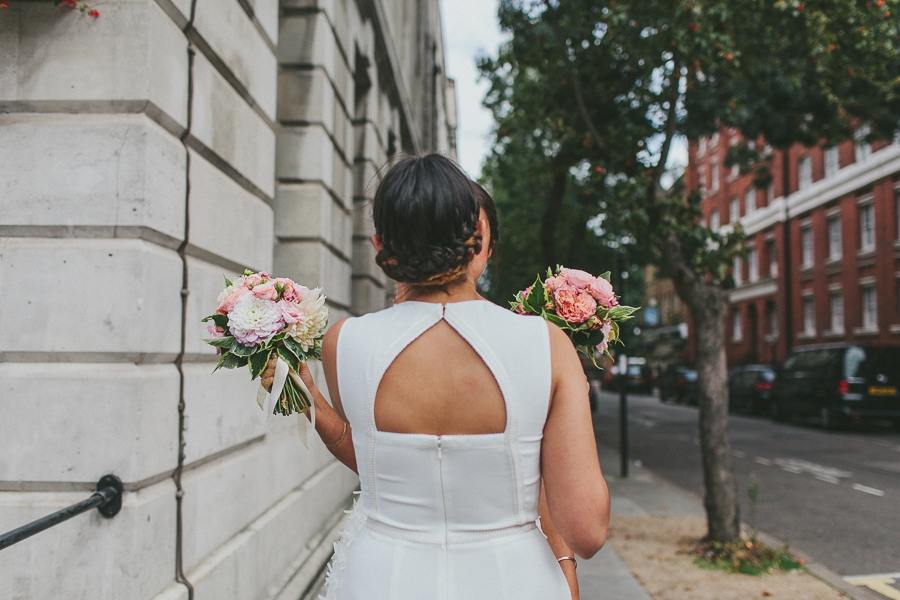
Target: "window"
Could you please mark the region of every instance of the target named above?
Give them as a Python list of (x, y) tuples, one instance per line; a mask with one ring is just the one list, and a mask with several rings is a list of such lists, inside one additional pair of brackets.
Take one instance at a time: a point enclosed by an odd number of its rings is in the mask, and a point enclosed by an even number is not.
[(755, 187), (751, 186), (747, 188), (744, 195), (745, 213), (748, 216), (756, 210), (756, 192)]
[(736, 223), (740, 218), (740, 202), (738, 196), (734, 196), (730, 199), (729, 210), (729, 223)]
[(741, 314), (739, 309), (735, 309), (732, 314), (732, 339), (736, 342), (741, 341), (742, 337), (742, 319)]
[(830, 328), (832, 333), (843, 333), (844, 329), (844, 323), (843, 298), (840, 293), (834, 293), (830, 295)]
[(766, 199), (768, 205), (774, 200), (775, 196), (775, 185), (773, 179), (769, 184), (766, 190)]
[(766, 251), (769, 267), (769, 276), (773, 278), (778, 277), (778, 260), (775, 239), (770, 239), (766, 241)]
[(768, 342), (773, 344), (778, 337), (779, 332), (779, 328), (777, 316), (777, 313), (774, 302), (766, 302), (766, 311), (768, 323)]
[(836, 146), (829, 146), (824, 151), (824, 177), (830, 177), (836, 174), (840, 168), (840, 159), (839, 148)]
[(712, 160), (710, 163), (711, 178), (710, 187), (710, 193), (714, 193), (718, 192), (720, 184), (720, 180), (719, 165), (717, 160)]
[(710, 213), (709, 228), (714, 232), (718, 231), (720, 227), (720, 220), (718, 211), (714, 210)]
[(752, 283), (757, 281), (759, 278), (759, 265), (757, 247), (751, 247), (748, 252), (748, 281)]
[(864, 204), (860, 205), (858, 211), (859, 217), (860, 239), (860, 251), (864, 252), (873, 251), (875, 247), (874, 230), (874, 205), (870, 200)]
[(811, 227), (808, 226), (801, 229), (801, 268), (809, 268), (813, 266), (813, 249), (812, 232)]
[(742, 282), (742, 262), (740, 257), (735, 257), (733, 261), (733, 277), (735, 286), (740, 286)]
[(802, 302), (803, 334), (807, 336), (815, 336), (815, 319), (813, 297), (805, 297)]
[(833, 216), (828, 218), (827, 222), (828, 240), (828, 254), (829, 260), (835, 260), (840, 259), (842, 254), (841, 243), (841, 222), (839, 216)]
[(861, 162), (867, 159), (872, 153), (872, 144), (866, 139), (871, 133), (871, 126), (868, 124), (861, 124), (856, 131), (856, 137), (855, 156), (856, 162)]
[(710, 139), (710, 147), (713, 148), (718, 148), (719, 138), (720, 137), (718, 132), (714, 132), (716, 133), (713, 133)]
[(810, 155), (806, 155), (801, 158), (798, 165), (798, 182), (799, 190), (804, 190), (811, 186), (812, 182), (812, 163)]
[(877, 330), (877, 318), (876, 295), (875, 287), (871, 286), (866, 286), (861, 288), (862, 329), (866, 331), (873, 331)]
[(698, 144), (698, 156), (702, 157), (706, 154), (707, 146), (707, 138), (704, 136), (699, 139)]

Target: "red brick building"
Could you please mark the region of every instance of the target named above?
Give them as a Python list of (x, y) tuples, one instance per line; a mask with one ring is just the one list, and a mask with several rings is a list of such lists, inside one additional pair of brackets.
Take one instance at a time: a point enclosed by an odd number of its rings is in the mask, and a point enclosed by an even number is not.
[(705, 190), (702, 208), (705, 224), (713, 228), (729, 228), (739, 221), (747, 235), (747, 258), (734, 260), (735, 288), (732, 292), (726, 334), (729, 365), (780, 361), (791, 347), (828, 342), (900, 343), (900, 146), (896, 143), (855, 144), (852, 140), (834, 147), (794, 147), (786, 154), (776, 150), (771, 166), (773, 182), (765, 191), (753, 188), (752, 177), (724, 165), (729, 147), (740, 139), (737, 133), (727, 130), (689, 144), (689, 165), (685, 176), (688, 188)]

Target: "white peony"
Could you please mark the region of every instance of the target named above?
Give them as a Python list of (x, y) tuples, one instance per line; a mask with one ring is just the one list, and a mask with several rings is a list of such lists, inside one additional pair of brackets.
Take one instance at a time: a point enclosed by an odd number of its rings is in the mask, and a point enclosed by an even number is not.
[(275, 302), (257, 298), (252, 294), (245, 294), (235, 304), (228, 316), (229, 329), (234, 337), (243, 345), (252, 346), (273, 336), (283, 329), (284, 323), (281, 312)]
[(303, 352), (309, 352), (314, 346), (316, 340), (322, 336), (323, 331), (328, 323), (328, 310), (325, 304), (325, 296), (321, 296), (321, 288), (311, 290), (304, 301), (298, 305), (306, 312), (306, 317), (287, 327), (286, 334), (302, 346)]

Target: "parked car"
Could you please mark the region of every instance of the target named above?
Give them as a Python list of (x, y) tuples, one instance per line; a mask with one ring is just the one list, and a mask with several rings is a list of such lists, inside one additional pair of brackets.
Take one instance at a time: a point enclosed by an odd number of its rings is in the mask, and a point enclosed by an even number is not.
[[(653, 383), (649, 367), (645, 358), (641, 357), (628, 357), (625, 377), (626, 391), (641, 394), (652, 394)], [(603, 378), (602, 382), (603, 388), (612, 391), (618, 391), (622, 379), (619, 375), (620, 371), (619, 365), (614, 365), (608, 370), (608, 374)]]
[(890, 419), (900, 428), (900, 396), (897, 391), (900, 384), (900, 346), (875, 347), (866, 345), (834, 344), (797, 349), (791, 352), (779, 366), (772, 387), (771, 414), (777, 421), (795, 416), (816, 418), (823, 428), (832, 428), (852, 420), (873, 419)]
[(695, 369), (683, 365), (670, 365), (660, 376), (658, 382), (661, 402), (674, 402), (694, 405), (698, 404), (698, 375)]
[(729, 410), (744, 412), (753, 414), (769, 410), (769, 406), (771, 397), (772, 383), (775, 377), (775, 371), (770, 367), (763, 365), (746, 365), (733, 369), (729, 374), (728, 380), (729, 398)]

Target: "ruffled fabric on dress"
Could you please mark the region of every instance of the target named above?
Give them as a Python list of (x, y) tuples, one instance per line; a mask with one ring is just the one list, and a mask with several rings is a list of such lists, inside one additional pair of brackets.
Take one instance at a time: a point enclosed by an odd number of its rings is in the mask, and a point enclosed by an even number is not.
[(334, 553), (327, 568), (325, 586), (325, 595), (319, 595), (317, 600), (339, 600), (342, 580), (350, 551), (357, 537), (366, 526), (367, 518), (364, 513), (362, 504), (357, 494), (351, 509), (347, 511), (348, 515), (343, 529), (338, 540), (334, 544)]

